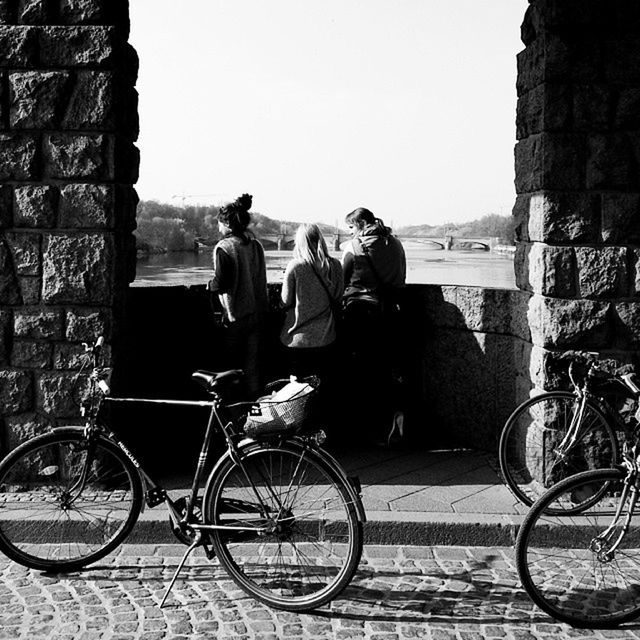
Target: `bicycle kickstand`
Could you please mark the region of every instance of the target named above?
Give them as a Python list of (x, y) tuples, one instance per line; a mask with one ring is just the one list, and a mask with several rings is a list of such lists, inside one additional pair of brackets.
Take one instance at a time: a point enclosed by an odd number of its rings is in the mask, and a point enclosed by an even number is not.
[(196, 535), (194, 540), (185, 552), (165, 592), (159, 607), (162, 609), (171, 590), (177, 579), (178, 575), (182, 569), (188, 557), (195, 548), (201, 544), (202, 534), (198, 531)]

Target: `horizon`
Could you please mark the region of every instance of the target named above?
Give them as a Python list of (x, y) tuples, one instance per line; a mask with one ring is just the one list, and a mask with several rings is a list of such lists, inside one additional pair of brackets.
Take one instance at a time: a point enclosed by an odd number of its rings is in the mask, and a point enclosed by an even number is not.
[(462, 223), (490, 214), (509, 215), (515, 199), (514, 176), (516, 53), (523, 49), (518, 34), (528, 0), (495, 0), (488, 6), (469, 0), (459, 0), (454, 5), (416, 0), (329, 0), (321, 5), (289, 0), (190, 0), (190, 11), (178, 11), (166, 0), (131, 0), (131, 43), (140, 55), (139, 94), (141, 166), (137, 190), (142, 200), (202, 205), (205, 199), (217, 206), (245, 192), (253, 193), (255, 210), (275, 220), (307, 222), (313, 220), (332, 225), (360, 205), (397, 227)]
[[(415, 224), (404, 224), (400, 225), (394, 224), (393, 220), (388, 221), (383, 219), (383, 223), (393, 230), (427, 226), (432, 227), (460, 226), (479, 222), (485, 217), (494, 215), (507, 219), (511, 219), (511, 213), (507, 214), (488, 213), (472, 219), (465, 219), (458, 221), (448, 221), (433, 223), (424, 222)], [(347, 226), (342, 226), (336, 222), (328, 222), (320, 220), (286, 220), (272, 217), (259, 211), (254, 211), (252, 206), (249, 212), (252, 216), (256, 214), (264, 217), (273, 222), (296, 225), (307, 223), (330, 226), (340, 230), (345, 230)], [(178, 209), (185, 209), (189, 207), (199, 208), (218, 207), (218, 205), (211, 203), (193, 204), (185, 205), (153, 199), (142, 199), (141, 197), (139, 204), (143, 202), (153, 202), (158, 204), (172, 207)], [(256, 222), (253, 216), (249, 226), (253, 226)], [(344, 218), (341, 223), (344, 224)]]

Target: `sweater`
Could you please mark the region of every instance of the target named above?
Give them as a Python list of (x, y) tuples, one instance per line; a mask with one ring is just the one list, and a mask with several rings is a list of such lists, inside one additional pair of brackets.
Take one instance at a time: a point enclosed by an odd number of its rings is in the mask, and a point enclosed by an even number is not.
[[(335, 322), (327, 293), (315, 274), (311, 265), (306, 261), (294, 259), (286, 266), (281, 295), (282, 302), (287, 310), (280, 337), (282, 344), (288, 347), (301, 348), (313, 348), (327, 346), (336, 340)], [(340, 262), (334, 258), (329, 258), (329, 275), (322, 273), (316, 266), (316, 271), (321, 275), (333, 299), (337, 301), (341, 298), (343, 291), (343, 280)]]
[(224, 312), (226, 324), (230, 324), (242, 319), (260, 321), (268, 307), (268, 300), (265, 259), (263, 247), (258, 240), (251, 236), (241, 237), (230, 235), (220, 240), (214, 248), (213, 255), (214, 274), (208, 288), (218, 294)]

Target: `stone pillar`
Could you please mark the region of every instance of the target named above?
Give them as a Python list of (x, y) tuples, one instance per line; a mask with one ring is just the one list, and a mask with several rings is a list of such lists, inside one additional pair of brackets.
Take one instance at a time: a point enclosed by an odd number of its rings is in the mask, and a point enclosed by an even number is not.
[(532, 292), (528, 312), (533, 346), (531, 368), (532, 382), (539, 387), (555, 386), (560, 369), (566, 369), (566, 362), (559, 366), (558, 355), (570, 350), (596, 351), (621, 363), (638, 361), (640, 343), (640, 4), (637, 0), (531, 0), (522, 27), (522, 38), (526, 47), (518, 56), (517, 144), (515, 148), (517, 201), (514, 208), (517, 224), (516, 276), (519, 288)]
[(86, 389), (86, 376), (81, 374), (83, 342), (92, 342), (100, 333), (117, 346), (125, 291), (135, 272), (135, 248), (133, 236), (137, 198), (132, 185), (137, 179), (138, 153), (133, 143), (138, 134), (136, 81), (137, 57), (127, 42), (129, 26), (127, 0), (0, 0), (0, 402), (1, 452), (53, 424), (76, 422), (79, 414), (79, 401)]

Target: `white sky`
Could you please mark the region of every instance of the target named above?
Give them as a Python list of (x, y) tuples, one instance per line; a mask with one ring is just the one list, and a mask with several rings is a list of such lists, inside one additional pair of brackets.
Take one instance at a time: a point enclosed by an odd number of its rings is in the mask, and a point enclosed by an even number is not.
[(174, 195), (203, 196), (185, 199), (186, 203), (222, 202), (247, 191), (254, 196), (253, 209), (276, 219), (335, 223), (357, 206), (365, 206), (394, 226), (468, 221), (489, 213), (509, 214), (515, 198), (513, 148), (515, 143), (516, 55), (523, 47), (518, 35), (528, 0), (180, 0), (130, 0), (132, 29), (130, 41), (140, 55), (139, 94), (141, 168), (137, 189), (141, 198), (181, 203)]

